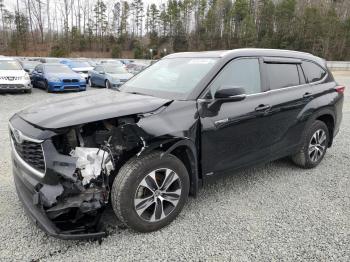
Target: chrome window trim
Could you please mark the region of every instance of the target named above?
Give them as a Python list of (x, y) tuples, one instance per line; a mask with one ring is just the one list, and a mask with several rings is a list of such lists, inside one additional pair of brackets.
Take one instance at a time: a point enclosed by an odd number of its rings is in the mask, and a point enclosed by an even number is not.
[(306, 86), (311, 86), (320, 84), (329, 76), (328, 71), (324, 70), (326, 71), (326, 74), (322, 79), (315, 82), (312, 82), (299, 85), (291, 86), (275, 89), (270, 89), (266, 91), (254, 94), (249, 94), (245, 96), (247, 97), (254, 96), (264, 94), (266, 94), (277, 91), (286, 90), (290, 89), (303, 87)]
[[(283, 87), (285, 88), (272, 89), (266, 90), (266, 91), (253, 94), (246, 94), (246, 98), (251, 97), (263, 95), (271, 93), (278, 91), (286, 90), (290, 89), (299, 88), (307, 86), (311, 86), (321, 84), (328, 76), (328, 71), (326, 71), (326, 75), (320, 80), (315, 82), (307, 83), (299, 85), (293, 86)], [(211, 101), (215, 100), (214, 98), (210, 99), (200, 98), (196, 100), (199, 101)], [(243, 99), (242, 101), (244, 101)]]

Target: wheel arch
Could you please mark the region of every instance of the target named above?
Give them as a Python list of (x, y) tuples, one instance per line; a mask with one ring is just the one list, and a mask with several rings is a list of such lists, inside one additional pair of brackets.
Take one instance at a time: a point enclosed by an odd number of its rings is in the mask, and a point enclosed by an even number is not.
[(145, 155), (150, 153), (154, 151), (162, 151), (161, 158), (168, 154), (171, 154), (177, 157), (185, 166), (188, 172), (190, 180), (190, 195), (196, 197), (201, 179), (200, 175), (198, 162), (197, 151), (196, 147), (194, 142), (187, 138), (183, 138), (179, 139), (167, 139), (159, 141), (150, 145), (146, 148), (140, 150), (137, 156)]
[[(334, 134), (334, 130), (336, 118), (334, 111), (330, 108), (323, 108), (316, 112), (313, 116), (309, 121), (309, 124), (311, 124), (315, 121), (317, 120), (321, 121), (325, 123), (328, 129), (330, 137), (328, 147), (331, 147), (333, 143)], [(309, 126), (311, 125), (306, 125)]]
[(199, 178), (198, 166), (197, 151), (195, 146), (194, 143), (189, 140), (180, 140), (170, 146), (167, 150), (162, 153), (161, 157), (162, 157), (168, 154), (172, 154), (178, 158), (182, 161), (186, 168), (189, 174), (190, 182), (190, 195), (196, 197), (198, 191), (200, 176)]

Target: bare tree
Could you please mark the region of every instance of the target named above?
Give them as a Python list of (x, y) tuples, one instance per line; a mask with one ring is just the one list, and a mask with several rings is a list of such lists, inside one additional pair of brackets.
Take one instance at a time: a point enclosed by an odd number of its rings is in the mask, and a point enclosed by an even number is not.
[(43, 3), (39, 0), (28, 0), (30, 5), (31, 5), (31, 13), (34, 17), (36, 21), (37, 26), (39, 30), (40, 34), (41, 43), (44, 43), (44, 24), (42, 14), (42, 7)]

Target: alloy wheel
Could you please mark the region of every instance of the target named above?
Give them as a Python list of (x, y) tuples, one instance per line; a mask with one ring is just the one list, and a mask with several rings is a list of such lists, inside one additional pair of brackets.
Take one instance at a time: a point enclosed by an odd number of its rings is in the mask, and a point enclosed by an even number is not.
[(181, 182), (177, 173), (170, 169), (166, 168), (162, 168), (153, 171), (146, 175), (141, 182), (138, 187), (135, 194), (134, 203), (135, 210), (139, 217), (149, 222), (157, 222), (169, 216), (174, 211), (177, 206), (181, 196)]
[(323, 157), (324, 154), (326, 149), (326, 145), (327, 137), (326, 132), (322, 129), (318, 129), (313, 135), (310, 140), (308, 151), (308, 152), (310, 159), (312, 162), (316, 162)]

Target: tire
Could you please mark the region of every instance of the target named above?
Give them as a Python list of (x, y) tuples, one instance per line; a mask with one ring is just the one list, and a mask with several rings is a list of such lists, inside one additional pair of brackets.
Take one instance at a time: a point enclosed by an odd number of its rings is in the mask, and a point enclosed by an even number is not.
[(32, 88), (28, 89), (23, 91), (26, 93), (29, 94), (33, 93), (32, 92)]
[(89, 77), (88, 80), (88, 85), (91, 87), (95, 86), (94, 85), (91, 79), (91, 77)]
[(110, 83), (109, 80), (106, 80), (105, 83), (105, 88), (107, 89), (111, 89), (112, 88)]
[[(305, 133), (303, 137), (303, 144), (301, 150), (296, 154), (292, 156), (292, 161), (297, 165), (303, 168), (308, 169), (316, 167), (322, 160), (326, 153), (329, 143), (330, 138), (329, 135), (329, 131), (327, 126), (323, 121), (316, 120), (309, 128)], [(321, 139), (317, 142), (317, 135), (319, 138), (323, 137), (323, 133), (325, 136), (325, 140)], [(319, 144), (319, 146), (314, 146), (312, 145)], [(315, 133), (319, 132), (318, 135)], [(310, 148), (310, 153), (308, 152)]]
[[(149, 232), (157, 230), (167, 225), (173, 221), (181, 211), (188, 198), (189, 192), (189, 176), (186, 168), (182, 162), (177, 158), (170, 154), (161, 157), (161, 152), (155, 152), (140, 158), (136, 157), (130, 160), (121, 168), (114, 181), (111, 192), (112, 207), (119, 220), (126, 226), (138, 232)], [(145, 183), (159, 188), (159, 184), (168, 184), (168, 193), (159, 194), (159, 190), (152, 191), (147, 187), (142, 186), (141, 183)], [(159, 180), (163, 174), (163, 170), (169, 171), (168, 179), (172, 183), (163, 183), (168, 180)], [(146, 202), (140, 200), (148, 199), (147, 202), (153, 203), (143, 210), (141, 202)], [(156, 180), (150, 179), (154, 171), (156, 171), (155, 176)], [(146, 181), (159, 181), (156, 185)], [(165, 200), (168, 199), (175, 203), (175, 205)], [(147, 196), (139, 196), (140, 193), (149, 195)], [(162, 209), (164, 212), (159, 213)], [(175, 194), (170, 192), (178, 192)], [(156, 213), (156, 206), (158, 208)]]
[(47, 92), (48, 93), (52, 93), (52, 92), (49, 88), (49, 86), (47, 82), (45, 80), (45, 87), (44, 88)]

